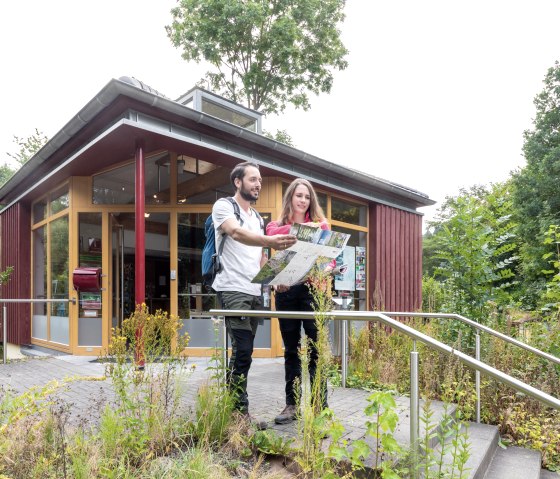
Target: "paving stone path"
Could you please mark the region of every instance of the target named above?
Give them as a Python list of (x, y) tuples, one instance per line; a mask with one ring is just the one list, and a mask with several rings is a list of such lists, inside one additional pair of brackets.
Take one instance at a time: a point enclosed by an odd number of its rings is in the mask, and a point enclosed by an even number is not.
[[(16, 392), (21, 393), (34, 386), (42, 386), (53, 380), (61, 381), (67, 378), (100, 378), (104, 376), (104, 365), (98, 362), (92, 357), (62, 355), (58, 356), (36, 357), (0, 365), (0, 385)], [(283, 435), (296, 435), (295, 424), (281, 425), (274, 424), (274, 417), (284, 408), (284, 381), (283, 358), (269, 359), (255, 358), (249, 374), (248, 389), (251, 414), (256, 418), (267, 421), (270, 428)], [(82, 418), (95, 419), (101, 409), (98, 405), (109, 404), (115, 398), (110, 380), (72, 380), (55, 395), (69, 405), (71, 418), (75, 419)], [(348, 439), (356, 439), (364, 437), (366, 418), (364, 412), (370, 392), (329, 386), (329, 404), (338, 419), (342, 422)], [(188, 364), (196, 366), (194, 372), (186, 373), (182, 376), (184, 392), (181, 407), (192, 411), (198, 387), (210, 377), (211, 373), (207, 368), (209, 364), (209, 358), (189, 358)], [(409, 425), (408, 398), (397, 398), (399, 418), (399, 425), (395, 435), (399, 441), (406, 445), (409, 435)], [(440, 405), (433, 405), (438, 410)], [(441, 413), (437, 410), (436, 417)]]

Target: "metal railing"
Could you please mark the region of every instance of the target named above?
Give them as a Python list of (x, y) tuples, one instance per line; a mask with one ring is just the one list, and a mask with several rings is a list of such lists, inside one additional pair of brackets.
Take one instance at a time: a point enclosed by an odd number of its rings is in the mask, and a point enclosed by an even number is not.
[[(368, 321), (376, 321), (384, 324), (412, 338), (413, 342), (413, 349), (410, 355), (410, 381), (411, 385), (410, 398), (410, 444), (415, 452), (418, 446), (419, 428), (419, 355), (416, 349), (416, 342), (419, 341), (431, 348), (451, 355), (457, 358), (462, 362), (476, 371), (484, 373), (498, 381), (509, 386), (546, 405), (560, 411), (560, 400), (537, 389), (501, 371), (490, 366), (485, 363), (434, 339), (388, 316), (395, 313), (385, 313), (366, 311), (333, 311), (326, 314), (334, 320), (343, 321), (351, 320)], [(218, 317), (270, 317), (271, 311), (261, 311), (212, 309), (209, 313)], [(300, 312), (274, 311), (274, 317), (285, 319), (295, 318), (302, 319), (314, 319), (315, 312)], [(226, 333), (224, 324), (223, 333), (225, 338)]]
[[(514, 345), (556, 364), (560, 364), (560, 358), (540, 350), (525, 343), (472, 320), (461, 315), (452, 313), (391, 312), (383, 312), (386, 316), (409, 317), (415, 317), (443, 319), (454, 319), (468, 325), (476, 330), (475, 341), (475, 359), (480, 360), (481, 353), (480, 342), (480, 332), (483, 331), (510, 344)], [(476, 370), (475, 375), (476, 405), (476, 422), (480, 424), (480, 412), (481, 408), (480, 393), (480, 371)], [(343, 362), (348, 360), (345, 356)], [(348, 340), (343, 338), (343, 342)]]
[(76, 303), (76, 298), (68, 299), (12, 299), (0, 298), (0, 303), (4, 304), (3, 309), (2, 332), (3, 334), (2, 338), (3, 346), (3, 364), (7, 364), (7, 310), (6, 303), (68, 303), (70, 302), (74, 304)]

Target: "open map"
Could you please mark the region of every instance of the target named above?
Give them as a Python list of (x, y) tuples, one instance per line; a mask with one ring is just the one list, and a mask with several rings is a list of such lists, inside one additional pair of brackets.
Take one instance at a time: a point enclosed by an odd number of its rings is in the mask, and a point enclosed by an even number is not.
[(314, 266), (325, 267), (335, 258), (340, 255), (347, 243), (350, 236), (349, 234), (324, 230), (318, 227), (297, 224), (292, 225), (290, 233), (296, 236), (298, 240), (294, 245), (286, 250), (276, 251), (251, 282), (269, 285), (292, 285), (304, 282)]

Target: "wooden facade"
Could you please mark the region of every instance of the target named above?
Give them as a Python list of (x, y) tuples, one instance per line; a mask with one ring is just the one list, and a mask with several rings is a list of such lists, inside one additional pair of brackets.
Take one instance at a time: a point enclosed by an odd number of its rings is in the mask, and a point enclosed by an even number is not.
[[(14, 269), (9, 281), (0, 288), (2, 298), (31, 298), (31, 254), (30, 215), (29, 209), (23, 203), (17, 203), (0, 214), (1, 242), (1, 249), (0, 254), (2, 271), (11, 265)], [(31, 304), (6, 303), (7, 311), (7, 341), (16, 344), (31, 344), (31, 324), (29, 319), (31, 314)], [(0, 338), (3, 333), (0, 329)]]
[(422, 307), (422, 217), (414, 214), (384, 205), (370, 205), (370, 212), (369, 248), (370, 282), (370, 310), (387, 311), (418, 311)]

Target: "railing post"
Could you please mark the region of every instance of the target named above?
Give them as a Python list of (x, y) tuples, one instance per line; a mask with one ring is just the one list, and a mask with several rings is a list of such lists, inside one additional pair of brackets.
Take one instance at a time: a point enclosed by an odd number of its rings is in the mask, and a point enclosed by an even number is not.
[[(480, 423), (481, 418), (480, 417), (481, 404), (480, 403), (480, 371), (476, 369), (475, 374), (476, 400), (476, 423)], [(480, 362), (480, 336), (479, 331), (477, 328), (475, 339), (475, 359)]]
[(3, 364), (7, 364), (7, 307), (4, 303), (3, 310), (3, 342)]
[(342, 377), (341, 379), (343, 389), (346, 387), (348, 358), (347, 359), (348, 335), (348, 324), (347, 320), (342, 320), (341, 337), (341, 370)]
[(415, 479), (418, 477), (418, 448), (419, 426), (419, 355), (416, 349), (416, 341), (413, 341), (413, 349), (410, 354), (410, 382), (411, 386), (410, 397), (410, 444), (412, 455), (412, 472), (411, 477)]
[(226, 316), (219, 316), (221, 332), (221, 337), (223, 349), (222, 350), (222, 359), (224, 367), (224, 380), (227, 381), (228, 357), (228, 335), (226, 323)]

